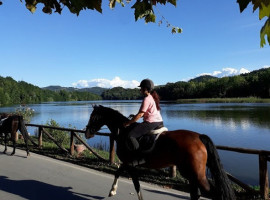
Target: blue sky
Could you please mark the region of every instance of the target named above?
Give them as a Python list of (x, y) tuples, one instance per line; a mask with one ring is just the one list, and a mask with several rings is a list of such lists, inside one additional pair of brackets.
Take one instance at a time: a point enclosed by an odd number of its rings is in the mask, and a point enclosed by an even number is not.
[[(156, 23), (145, 24), (143, 20), (135, 22), (133, 11), (128, 4), (124, 9), (118, 4), (114, 10), (109, 10), (108, 1), (103, 0), (103, 14), (93, 11), (82, 11), (78, 17), (72, 14), (65, 8), (62, 15), (57, 14), (47, 15), (42, 12), (42, 7), (38, 7), (36, 13), (31, 14), (19, 0), (2, 0), (3, 4), (0, 8), (0, 76), (10, 76), (18, 81), (22, 80), (41, 87), (52, 85), (83, 87), (88, 87), (97, 85), (107, 87), (119, 86), (132, 87), (145, 78), (151, 78), (157, 85), (193, 78), (201, 74), (209, 74), (221, 76), (254, 70), (270, 66), (270, 49), (268, 45), (260, 49), (260, 30), (265, 20), (259, 21), (257, 12), (253, 13), (251, 5), (241, 15), (236, 0), (217, 1), (213, 0), (197, 0), (191, 1), (185, 0), (177, 1), (178, 7), (157, 5), (157, 8), (170, 23), (183, 29), (183, 34), (171, 34), (165, 23), (160, 26)], [(162, 18), (157, 13), (157, 21)]]

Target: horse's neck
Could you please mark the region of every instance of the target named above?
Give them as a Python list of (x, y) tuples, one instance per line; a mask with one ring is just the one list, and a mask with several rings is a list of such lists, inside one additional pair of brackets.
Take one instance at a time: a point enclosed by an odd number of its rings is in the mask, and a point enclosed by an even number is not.
[(124, 116), (120, 114), (116, 115), (118, 116), (114, 116), (109, 120), (108, 121), (107, 126), (111, 132), (111, 133), (116, 134), (118, 134), (120, 130), (124, 128), (123, 126), (124, 122), (129, 121), (127, 120), (129, 119)]
[(124, 121), (123, 123), (119, 122), (117, 122), (111, 121), (111, 122), (107, 124), (107, 126), (111, 132), (111, 133), (116, 134), (120, 131), (119, 130), (123, 128), (123, 125)]

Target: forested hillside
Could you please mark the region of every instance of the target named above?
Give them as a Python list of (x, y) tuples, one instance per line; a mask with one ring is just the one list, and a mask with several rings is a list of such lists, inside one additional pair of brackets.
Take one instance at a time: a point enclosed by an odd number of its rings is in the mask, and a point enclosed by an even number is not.
[(140, 90), (138, 89), (125, 89), (121, 87), (116, 87), (109, 90), (104, 91), (102, 94), (102, 98), (108, 100), (136, 100), (141, 98)]
[(54, 101), (69, 101), (74, 100), (78, 101), (83, 100), (97, 100), (101, 99), (101, 97), (97, 95), (87, 92), (82, 92), (74, 91), (70, 92), (63, 90), (56, 92), (48, 90), (44, 90), (38, 87), (23, 81), (16, 81), (12, 78), (11, 77), (7, 77), (5, 78), (0, 76), (0, 106), (11, 104), (19, 104), (36, 103)]
[(258, 70), (245, 74), (229, 77), (217, 78), (205, 78), (201, 77), (200, 79), (191, 80), (188, 82), (183, 82), (169, 83), (162, 87), (157, 88), (157, 90), (163, 101), (164, 100), (171, 100), (193, 98), (222, 98), (229, 97), (227, 98), (236, 97), (251, 97), (270, 98), (270, 68)]
[[(247, 97), (251, 97), (270, 98), (270, 68), (257, 70), (246, 74), (229, 77), (218, 78), (210, 76), (203, 76), (193, 79), (188, 82), (181, 81), (174, 83), (168, 83), (165, 85), (156, 87), (156, 90), (160, 96), (162, 100), (175, 100), (179, 99), (202, 98), (216, 98)], [(102, 94), (102, 98), (110, 100), (113, 99), (140, 99), (140, 94), (138, 89), (126, 89), (117, 87), (106, 91)]]
[[(203, 76), (193, 79), (188, 82), (184, 82), (180, 81), (175, 83), (168, 83), (165, 85), (156, 87), (156, 90), (159, 94), (162, 100), (192, 99), (193, 98), (221, 98), (244, 97), (249, 97), (270, 98), (270, 68), (267, 68), (254, 71), (249, 73), (236, 76), (219, 78), (208, 76)], [(107, 100), (136, 100), (142, 98), (139, 89), (125, 89), (121, 87), (116, 87), (111, 89), (97, 88), (92, 88), (97, 92), (102, 93), (101, 95), (97, 95), (90, 92), (91, 88), (79, 90), (75, 88), (65, 88), (61, 91), (62, 87), (51, 87), (50, 90), (43, 89), (23, 81), (16, 81), (10, 77), (4, 78), (0, 76), (0, 106), (11, 104), (19, 104), (36, 103), (54, 101), (70, 101), (93, 100), (98, 100), (102, 99)]]
[(71, 92), (77, 91), (80, 92), (88, 92), (99, 95), (100, 96), (103, 92), (107, 90), (106, 88), (97, 87), (85, 88), (80, 88), (80, 89), (72, 87), (68, 87), (54, 86), (48, 86), (41, 89), (51, 90), (52, 91), (58, 92), (62, 90), (65, 90)]

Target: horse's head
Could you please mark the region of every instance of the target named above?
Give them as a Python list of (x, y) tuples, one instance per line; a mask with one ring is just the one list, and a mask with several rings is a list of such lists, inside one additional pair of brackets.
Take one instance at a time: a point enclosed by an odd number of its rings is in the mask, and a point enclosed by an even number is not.
[(88, 139), (94, 136), (96, 132), (98, 132), (102, 126), (106, 125), (110, 130), (112, 134), (118, 135), (120, 127), (121, 128), (123, 128), (123, 123), (129, 120), (127, 118), (117, 111), (111, 108), (101, 106), (101, 105), (98, 106), (93, 106), (93, 111), (91, 115), (88, 123), (86, 127), (85, 137)]
[(104, 117), (104, 113), (102, 111), (103, 106), (99, 105), (101, 106), (94, 105), (96, 106), (93, 106), (93, 112), (91, 114), (90, 118), (86, 127), (86, 130), (85, 135), (86, 139), (88, 139), (94, 137), (95, 133), (99, 131), (103, 125), (105, 125)]

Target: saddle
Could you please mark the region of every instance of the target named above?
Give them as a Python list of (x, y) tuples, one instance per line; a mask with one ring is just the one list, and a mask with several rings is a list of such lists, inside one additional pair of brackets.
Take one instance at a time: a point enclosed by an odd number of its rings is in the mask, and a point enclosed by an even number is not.
[(0, 122), (0, 127), (1, 127), (3, 123), (8, 117), (1, 119)]
[(160, 126), (155, 129), (144, 135), (137, 139), (139, 143), (140, 146), (139, 151), (143, 154), (151, 153), (155, 146), (156, 142), (160, 135), (162, 133), (169, 130), (167, 128), (163, 126)]

